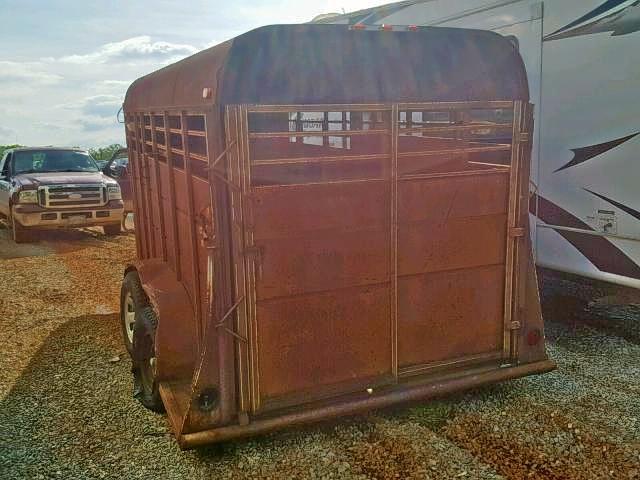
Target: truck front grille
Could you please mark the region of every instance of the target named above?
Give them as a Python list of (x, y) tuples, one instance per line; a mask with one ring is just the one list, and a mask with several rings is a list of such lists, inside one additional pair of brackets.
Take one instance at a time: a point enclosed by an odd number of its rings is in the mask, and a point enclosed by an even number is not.
[(96, 185), (53, 185), (40, 187), (38, 196), (40, 205), (45, 208), (76, 208), (102, 206), (107, 203), (107, 193), (106, 186), (98, 184)]

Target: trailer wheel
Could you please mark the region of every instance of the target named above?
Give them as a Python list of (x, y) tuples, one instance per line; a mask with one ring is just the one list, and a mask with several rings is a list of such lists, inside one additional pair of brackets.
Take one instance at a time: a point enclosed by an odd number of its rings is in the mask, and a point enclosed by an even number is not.
[(124, 344), (129, 354), (132, 356), (135, 319), (136, 312), (141, 310), (145, 307), (149, 306), (149, 301), (147, 296), (144, 291), (137, 272), (131, 271), (125, 275), (121, 289), (120, 307), (121, 323)]
[(156, 376), (156, 365), (155, 336), (157, 324), (157, 317), (151, 306), (148, 306), (136, 311), (133, 340), (133, 350), (132, 357), (133, 363), (132, 372), (134, 376), (134, 396), (148, 409), (159, 413), (164, 412), (164, 407), (159, 392), (159, 386)]

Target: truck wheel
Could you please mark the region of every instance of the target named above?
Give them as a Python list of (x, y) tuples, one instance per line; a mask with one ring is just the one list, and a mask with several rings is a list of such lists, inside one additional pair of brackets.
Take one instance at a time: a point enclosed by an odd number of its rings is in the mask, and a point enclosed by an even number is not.
[(137, 272), (131, 271), (125, 275), (121, 289), (120, 307), (121, 321), (121, 327), (125, 346), (129, 354), (132, 355), (133, 349), (133, 344), (135, 320), (136, 312), (140, 311), (144, 308), (149, 306), (149, 301), (147, 296), (144, 291)]
[(26, 243), (32, 241), (32, 236), (30, 231), (21, 225), (12, 217), (11, 221), (12, 237), (15, 243)]
[(117, 235), (121, 233), (121, 225), (119, 224), (114, 224), (110, 225), (104, 225), (103, 228), (104, 234), (108, 236), (112, 236)]
[(132, 358), (133, 362), (132, 372), (134, 376), (134, 396), (148, 409), (159, 413), (164, 412), (164, 407), (159, 392), (159, 386), (156, 375), (156, 365), (155, 336), (157, 324), (157, 317), (151, 306), (147, 306), (136, 312), (136, 318), (134, 327), (133, 348)]

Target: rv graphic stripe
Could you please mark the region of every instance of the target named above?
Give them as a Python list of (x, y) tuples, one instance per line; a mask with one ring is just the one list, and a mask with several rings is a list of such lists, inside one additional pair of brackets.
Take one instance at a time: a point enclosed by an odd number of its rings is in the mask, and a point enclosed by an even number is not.
[(598, 33), (607, 32), (612, 32), (611, 36), (617, 36), (629, 34), (640, 30), (640, 1), (626, 0), (609, 0), (585, 15), (554, 32), (544, 37), (544, 41), (554, 40)]
[(574, 153), (574, 157), (567, 163), (553, 172), (555, 173), (580, 164), (590, 159), (600, 155), (624, 143), (640, 134), (639, 132), (620, 138), (612, 140), (608, 142), (574, 149), (570, 149)]
[(640, 211), (636, 210), (621, 203), (611, 199), (605, 196), (592, 191), (584, 187), (584, 190), (606, 201), (612, 205), (622, 210), (639, 220), (640, 220)]
[(604, 3), (576, 20), (548, 35), (550, 37), (569, 29), (594, 18), (628, 1), (629, 0), (609, 0)]
[[(595, 235), (556, 229), (555, 231), (565, 239), (595, 266), (601, 271), (632, 278), (640, 279), (640, 267), (630, 258), (616, 246), (610, 242), (604, 237)], [(589, 225), (554, 203), (540, 196), (534, 195), (529, 206), (532, 214), (536, 215), (536, 199), (538, 203), (537, 217), (544, 222), (551, 225), (558, 225), (585, 230), (594, 231)]]

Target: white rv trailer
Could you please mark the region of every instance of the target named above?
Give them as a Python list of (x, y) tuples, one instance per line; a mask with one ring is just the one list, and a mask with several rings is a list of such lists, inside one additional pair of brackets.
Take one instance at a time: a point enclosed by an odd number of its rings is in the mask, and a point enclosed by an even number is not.
[(375, 25), (386, 25), (393, 29), (413, 25), (460, 27), (484, 29), (515, 37), (527, 69), (531, 100), (535, 105), (536, 128), (532, 161), (532, 235), (538, 265), (622, 285), (640, 288), (640, 0), (412, 0), (322, 19), (318, 22)]

